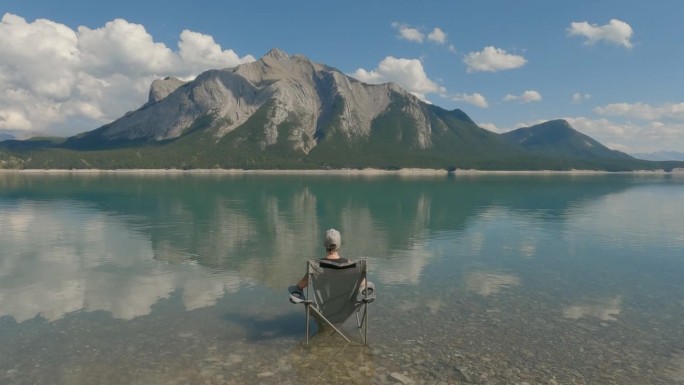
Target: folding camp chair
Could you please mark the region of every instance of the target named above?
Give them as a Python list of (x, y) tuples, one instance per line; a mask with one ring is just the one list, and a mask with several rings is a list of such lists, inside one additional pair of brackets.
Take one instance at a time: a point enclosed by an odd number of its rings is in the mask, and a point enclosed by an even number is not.
[[(291, 302), (297, 304), (304, 304), (306, 311), (306, 345), (309, 341), (309, 328), (311, 311), (315, 314), (348, 342), (352, 341), (339, 329), (352, 315), (356, 316), (356, 325), (364, 345), (367, 345), (368, 316), (367, 305), (376, 299), (374, 284), (366, 280), (368, 268), (367, 258), (359, 259), (341, 265), (329, 260), (307, 260), (307, 271), (308, 283), (305, 296), (302, 290), (295, 286), (289, 288)], [(311, 290), (313, 296), (308, 296)], [(365, 282), (364, 288), (360, 286)]]

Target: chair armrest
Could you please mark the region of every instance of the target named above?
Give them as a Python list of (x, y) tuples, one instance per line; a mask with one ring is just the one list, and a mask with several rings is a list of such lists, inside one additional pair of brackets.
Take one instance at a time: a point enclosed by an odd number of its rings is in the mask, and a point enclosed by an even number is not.
[(368, 303), (373, 302), (376, 298), (376, 293), (374, 285), (372, 282), (367, 281), (366, 284), (366, 288), (362, 288), (359, 292), (359, 296), (358, 297), (359, 301), (362, 301)]
[(308, 301), (302, 289), (301, 289), (295, 285), (288, 287), (288, 289), (290, 302), (294, 304), (303, 303), (311, 303), (311, 301)]

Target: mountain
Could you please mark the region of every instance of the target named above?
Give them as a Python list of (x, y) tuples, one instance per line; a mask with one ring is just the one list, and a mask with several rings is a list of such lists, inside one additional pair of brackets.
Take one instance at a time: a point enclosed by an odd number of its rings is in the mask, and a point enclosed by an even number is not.
[(658, 152), (644, 153), (637, 153), (631, 155), (634, 157), (640, 159), (652, 161), (684, 161), (684, 153), (675, 151), (656, 151)]
[(553, 120), (529, 127), (521, 128), (502, 134), (505, 139), (537, 154), (545, 154), (570, 158), (599, 159), (612, 159), (633, 160), (634, 158), (622, 152), (610, 149), (588, 136), (576, 130), (565, 120)]
[(378, 85), (365, 84), (331, 67), (313, 62), (301, 55), (289, 55), (275, 48), (258, 61), (231, 68), (204, 72), (191, 82), (168, 78), (153, 82), (148, 101), (140, 108), (98, 129), (68, 138), (61, 147), (79, 151), (105, 150), (135, 147), (154, 147), (155, 158), (165, 149), (174, 150), (174, 157), (185, 152), (193, 158), (183, 161), (182, 167), (327, 167), (446, 167), (460, 165), (471, 167), (502, 160), (492, 155), (516, 157), (524, 154), (519, 148), (510, 145), (496, 134), (478, 127), (462, 110), (449, 111), (426, 103), (393, 83)]
[(447, 110), (425, 102), (393, 83), (377, 85), (365, 84), (329, 66), (313, 62), (301, 55), (291, 55), (274, 48), (259, 60), (232, 68), (208, 70), (189, 82), (170, 77), (154, 81), (150, 88), (148, 101), (139, 108), (102, 127), (62, 140), (51, 138), (28, 141), (7, 141), (0, 144), (0, 150), (22, 168), (299, 168), (392, 168), (415, 167), (493, 169), (564, 169), (583, 168), (617, 170), (660, 167), (660, 165), (635, 159), (606, 147), (573, 129), (564, 121), (553, 121), (500, 135), (479, 127), (461, 110)]
[(15, 136), (7, 133), (0, 132), (0, 142), (6, 140), (16, 139), (15, 138)]
[[(363, 84), (332, 68), (312, 62), (300, 55), (289, 56), (276, 48), (257, 61), (227, 69), (206, 71), (189, 84), (170, 78), (152, 84), (149, 101), (141, 108), (99, 129), (70, 139), (69, 143), (74, 146), (109, 146), (118, 142), (139, 141), (160, 141), (177, 138), (185, 134), (201, 118), (210, 115), (212, 119), (210, 127), (217, 140), (234, 131), (259, 112), (267, 116), (267, 124), (258, 131), (263, 148), (276, 144), (282, 134), (278, 129), (285, 124), (295, 125), (296, 129), (288, 130), (284, 139), (307, 154), (336, 122), (337, 131), (349, 139), (369, 137), (372, 121), (389, 106), (395, 94), (409, 98), (408, 93), (394, 84), (374, 86)], [(415, 108), (421, 103), (411, 96), (413, 105), (407, 108)], [(418, 144), (424, 147), (429, 145), (424, 141)], [(419, 139), (427, 139), (424, 131)]]

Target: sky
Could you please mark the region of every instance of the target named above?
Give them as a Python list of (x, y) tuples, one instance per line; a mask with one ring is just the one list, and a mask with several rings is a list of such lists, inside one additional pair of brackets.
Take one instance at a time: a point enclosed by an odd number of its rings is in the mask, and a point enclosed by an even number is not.
[(632, 153), (684, 150), (684, 0), (516, 0), (458, 0), (294, 1), (160, 0), (100, 2), (77, 0), (0, 0), (0, 131), (23, 137), (39, 134), (65, 136), (97, 128), (146, 103), (152, 80), (172, 75), (189, 81), (205, 70), (232, 67), (258, 59), (274, 47), (291, 54), (301, 54), (370, 84), (394, 81), (423, 100), (446, 109), (461, 109), (482, 127), (500, 133), (554, 119), (565, 119), (576, 129), (614, 149)]

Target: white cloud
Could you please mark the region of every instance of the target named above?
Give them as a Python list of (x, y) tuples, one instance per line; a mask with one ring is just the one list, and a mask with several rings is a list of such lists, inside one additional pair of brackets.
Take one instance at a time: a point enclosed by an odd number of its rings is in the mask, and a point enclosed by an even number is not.
[(643, 120), (654, 120), (667, 119), (680, 120), (684, 121), (684, 102), (678, 103), (668, 103), (658, 106), (654, 106), (643, 103), (615, 103), (600, 107), (596, 107), (594, 111), (599, 114), (603, 115), (620, 116), (628, 118)]
[(524, 65), (527, 61), (524, 57), (507, 53), (505, 50), (491, 46), (487, 46), (481, 51), (468, 53), (463, 60), (467, 67), (467, 72), (469, 73), (485, 71), (486, 72), (494, 72), (518, 68)]
[(446, 43), (447, 39), (447, 34), (440, 29), (440, 28), (436, 27), (433, 31), (428, 34), (428, 40), (429, 40), (438, 44), (442, 44)]
[(541, 101), (542, 97), (538, 91), (534, 90), (526, 90), (520, 95), (515, 95), (509, 94), (504, 97), (503, 101), (517, 101), (521, 103), (527, 103)]
[(172, 70), (177, 63), (173, 52), (162, 43), (155, 43), (142, 25), (130, 23), (123, 19), (116, 19), (106, 23), (104, 27), (93, 29), (81, 26), (77, 28), (77, 53), (80, 57), (79, 66), (89, 75), (100, 77), (118, 73), (131, 77), (155, 73), (162, 73)]
[(392, 23), (392, 27), (399, 31), (399, 38), (414, 42), (421, 43), (425, 40), (425, 35), (416, 28), (411, 27), (405, 24), (398, 23), (397, 22)]
[(595, 139), (610, 148), (630, 153), (650, 152), (664, 150), (684, 151), (684, 140), (681, 135), (684, 130), (684, 122), (674, 122), (666, 123), (658, 121), (646, 122), (639, 124), (632, 122), (619, 122), (603, 118), (599, 119), (593, 119), (585, 117), (566, 117), (565, 119), (577, 130)]
[(18, 110), (14, 110), (7, 108), (3, 109), (0, 109), (0, 129), (13, 129), (19, 131), (30, 130), (32, 126), (31, 121), (29, 121), (25, 114)]
[(590, 24), (586, 21), (582, 22), (572, 22), (567, 30), (569, 36), (582, 36), (586, 38), (585, 45), (592, 45), (600, 41), (605, 41), (605, 42), (623, 46), (630, 49), (633, 45), (630, 40), (633, 33), (631, 26), (627, 23), (616, 19), (611, 19), (609, 23), (604, 25), (599, 26), (595, 24)]
[(573, 94), (572, 98), (572, 102), (578, 104), (576, 103), (580, 103), (591, 98), (591, 95), (586, 93), (582, 94), (582, 93), (577, 92)]
[(155, 41), (142, 25), (131, 23), (123, 19), (115, 19), (98, 28), (79, 27), (75, 30), (54, 21), (40, 19), (30, 22), (19, 16), (6, 12), (0, 21), (0, 89), (0, 129), (44, 132), (49, 134), (68, 135), (87, 129), (91, 129), (119, 117), (127, 111), (137, 108), (145, 102), (152, 80), (166, 76), (190, 78), (207, 69), (229, 67), (255, 60), (250, 54), (240, 58), (233, 50), (223, 50), (210, 36), (186, 30), (181, 33), (177, 51)]
[[(418, 28), (412, 27), (406, 24), (397, 22), (393, 22), (391, 26), (399, 32), (398, 38), (417, 43), (423, 43), (426, 39), (431, 42), (439, 45), (446, 44), (448, 40), (447, 35), (440, 27), (436, 27), (430, 32), (426, 34)], [(453, 50), (453, 45), (448, 48)]]
[(574, 117), (570, 118), (565, 118), (571, 126), (581, 132), (601, 141), (599, 138), (615, 138), (624, 137), (629, 134), (636, 135), (636, 130), (634, 126), (623, 125), (606, 119), (594, 119), (583, 117)]
[(418, 97), (424, 100), (426, 99), (425, 95), (429, 93), (446, 93), (445, 89), (427, 77), (422, 64), (419, 59), (413, 59), (395, 58), (389, 55), (379, 63), (378, 68), (370, 71), (363, 69), (359, 69), (351, 75), (361, 81), (372, 84), (379, 84), (389, 82), (395, 82)]
[(452, 100), (466, 103), (482, 108), (488, 108), (488, 103), (485, 97), (479, 93), (467, 94), (459, 94), (452, 97)]
[(507, 131), (508, 130), (504, 130), (498, 127), (493, 123), (489, 122), (484, 122), (486, 123), (478, 123), (478, 126), (482, 128), (486, 129), (493, 132), (500, 133)]
[(247, 62), (253, 61), (256, 59), (250, 55), (241, 58), (232, 49), (223, 50), (221, 46), (215, 42), (212, 36), (188, 30), (183, 30), (180, 36), (180, 40), (178, 44), (179, 50), (178, 54), (188, 68), (186, 70), (195, 73), (211, 68), (221, 68), (232, 67)]

